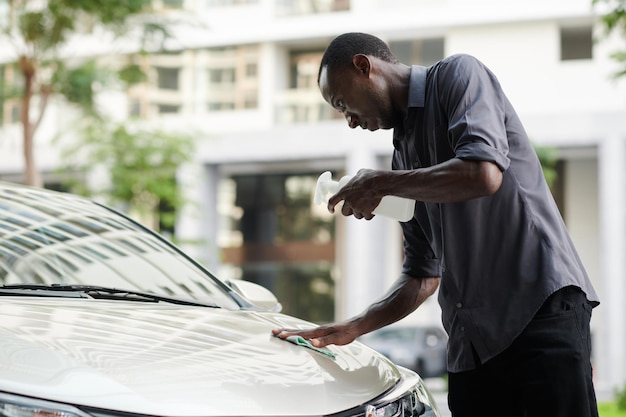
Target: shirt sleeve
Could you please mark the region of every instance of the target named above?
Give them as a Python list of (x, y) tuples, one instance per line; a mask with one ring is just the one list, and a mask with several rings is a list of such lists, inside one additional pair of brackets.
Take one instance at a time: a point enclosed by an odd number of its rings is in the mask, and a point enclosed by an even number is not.
[(441, 73), (440, 84), (441, 102), (448, 119), (447, 136), (456, 157), (462, 159), (481, 160), (493, 162), (503, 171), (509, 168), (510, 162), (508, 155), (509, 149), (505, 121), (505, 112), (508, 101), (495, 75), (478, 60), (468, 55), (456, 55), (450, 59)]

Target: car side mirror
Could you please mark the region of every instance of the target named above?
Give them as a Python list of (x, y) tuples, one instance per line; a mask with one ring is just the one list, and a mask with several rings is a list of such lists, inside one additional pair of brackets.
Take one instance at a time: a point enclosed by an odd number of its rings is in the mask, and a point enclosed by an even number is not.
[(278, 313), (282, 310), (282, 306), (274, 294), (266, 288), (258, 284), (244, 280), (228, 280), (226, 282), (228, 286), (256, 306)]

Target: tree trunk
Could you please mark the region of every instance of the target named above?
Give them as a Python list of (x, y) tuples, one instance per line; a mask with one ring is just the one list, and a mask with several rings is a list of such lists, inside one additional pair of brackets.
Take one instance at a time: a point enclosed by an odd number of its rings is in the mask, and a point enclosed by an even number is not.
[(30, 108), (33, 91), (33, 87), (35, 76), (35, 66), (32, 60), (22, 56), (20, 59), (20, 70), (24, 78), (24, 92), (21, 105), (21, 121), (23, 128), (23, 141), (24, 171), (25, 183), (32, 186), (43, 187), (43, 182), (39, 172), (36, 167), (34, 156), (34, 134), (37, 126), (30, 122)]

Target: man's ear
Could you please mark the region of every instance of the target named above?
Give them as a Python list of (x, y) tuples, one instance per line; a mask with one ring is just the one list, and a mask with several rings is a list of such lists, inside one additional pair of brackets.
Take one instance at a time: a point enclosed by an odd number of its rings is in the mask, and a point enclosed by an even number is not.
[(366, 76), (370, 76), (369, 75), (371, 67), (371, 62), (367, 55), (362, 54), (358, 54), (354, 56), (352, 61), (355, 68), (361, 73)]

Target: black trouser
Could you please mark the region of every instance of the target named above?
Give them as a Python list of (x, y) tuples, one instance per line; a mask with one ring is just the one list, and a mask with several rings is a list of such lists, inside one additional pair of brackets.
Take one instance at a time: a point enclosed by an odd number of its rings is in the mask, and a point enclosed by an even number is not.
[(453, 417), (481, 416), (514, 417), (598, 417), (590, 357), (591, 345), (589, 324), (591, 316), (591, 307), (582, 291), (574, 287), (567, 287), (558, 291), (549, 298), (526, 328), (506, 351), (469, 372), (450, 373), (448, 402)]

